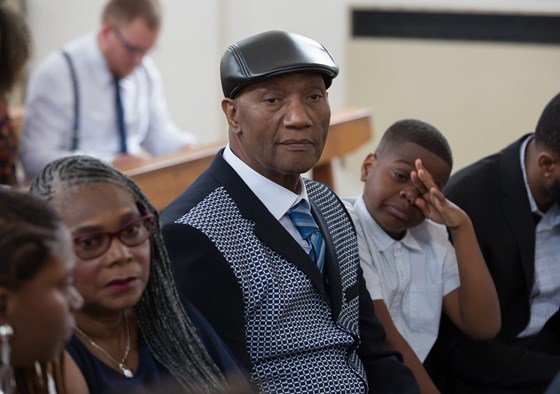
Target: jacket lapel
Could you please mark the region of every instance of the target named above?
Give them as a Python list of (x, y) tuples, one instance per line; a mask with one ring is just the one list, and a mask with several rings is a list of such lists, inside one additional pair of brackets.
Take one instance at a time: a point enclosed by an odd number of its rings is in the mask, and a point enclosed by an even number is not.
[(324, 240), (326, 249), (325, 254), (325, 279), (327, 283), (327, 287), (333, 315), (333, 320), (337, 321), (342, 305), (342, 288), (340, 270), (335, 247), (327, 224), (319, 207), (310, 199), (312, 214), (320, 230)]
[(519, 140), (507, 147), (503, 152), (503, 156), (500, 162), (500, 170), (501, 188), (505, 195), (502, 204), (505, 214), (517, 242), (519, 248), (521, 261), (528, 289), (533, 287), (534, 271), (535, 231), (535, 224), (531, 210), (525, 186), (520, 160), (519, 152), (522, 141), (528, 136), (526, 135)]
[(236, 204), (244, 218), (254, 221), (255, 225), (255, 235), (265, 244), (293, 264), (309, 278), (322, 296), (328, 299), (323, 279), (315, 264), (299, 244), (273, 216), (246, 184), (226, 161), (222, 158), (222, 151), (220, 151), (210, 168), (211, 172), (226, 189)]

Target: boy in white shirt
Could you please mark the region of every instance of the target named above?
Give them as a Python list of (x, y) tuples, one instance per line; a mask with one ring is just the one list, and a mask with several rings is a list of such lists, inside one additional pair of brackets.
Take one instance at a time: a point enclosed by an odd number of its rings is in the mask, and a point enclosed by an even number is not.
[[(372, 298), (377, 316), (385, 328), (388, 345), (402, 353), (406, 364), (412, 369), (423, 393), (438, 393), (437, 389), (422, 365), (437, 337), (442, 309), (458, 328), (474, 339), (486, 339), (494, 337), (500, 329), (500, 316), (499, 303), (494, 285), (479, 247), (470, 218), (464, 211), (446, 199), (441, 190), (449, 179), (452, 166), (452, 154), (445, 137), (434, 127), (421, 121), (409, 119), (396, 122), (386, 131), (375, 152), (368, 155), (362, 164), (361, 179), (365, 184), (363, 193), (349, 208), (358, 236), (361, 264), (368, 289)], [(449, 241), (447, 228), (454, 244)]]

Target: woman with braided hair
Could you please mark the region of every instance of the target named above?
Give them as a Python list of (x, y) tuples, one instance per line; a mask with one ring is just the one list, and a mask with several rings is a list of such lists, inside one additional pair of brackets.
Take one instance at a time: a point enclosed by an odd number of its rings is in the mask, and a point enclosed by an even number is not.
[(65, 341), (69, 339), (74, 325), (72, 312), (81, 306), (82, 300), (73, 285), (73, 271), (75, 264), (70, 233), (58, 216), (45, 202), (18, 192), (0, 189), (0, 393), (32, 394), (65, 393), (62, 374), (62, 357)]
[(84, 307), (75, 314), (76, 330), (67, 348), (66, 367), (67, 389), (73, 393), (132, 392), (147, 388), (154, 392), (180, 392), (197, 393), (246, 392), (249, 387), (234, 359), (202, 316), (185, 300), (180, 299), (174, 283), (168, 256), (162, 240), (158, 213), (133, 181), (104, 162), (87, 156), (69, 156), (50, 162), (30, 184), (30, 193), (48, 201), (68, 226), (72, 234), (77, 262), (74, 278), (76, 288), (84, 298)]

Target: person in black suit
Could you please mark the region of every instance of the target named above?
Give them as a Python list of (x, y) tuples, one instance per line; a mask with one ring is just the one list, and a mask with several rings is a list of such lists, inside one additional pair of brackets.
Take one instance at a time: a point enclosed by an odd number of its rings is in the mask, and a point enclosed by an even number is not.
[(442, 381), (450, 393), (542, 393), (560, 368), (560, 266), (560, 93), (547, 104), (538, 122), (535, 132), (524, 136), (501, 151), (474, 163), (453, 175), (443, 191), (449, 199), (463, 208), (472, 219), (480, 246), (497, 290), (501, 307), (502, 328), (495, 339), (478, 342), (470, 341), (448, 321), (443, 321), (440, 337), (430, 357), (431, 366), (445, 365)]
[(330, 119), (327, 89), (338, 72), (338, 67), (326, 49), (321, 44), (300, 35), (279, 31), (268, 31), (237, 42), (227, 49), (221, 60), (221, 79), (224, 96), (222, 107), (229, 125), (229, 145), (219, 153), (209, 168), (165, 210), (162, 216), (164, 236), (180, 291), (186, 294), (201, 311), (249, 372), (254, 383), (262, 392), (317, 393), (417, 393), (418, 389), (411, 372), (405, 367), (399, 354), (386, 349), (384, 332), (376, 318), (361, 273), (355, 232), (348, 214), (339, 198), (324, 185), (300, 177), (318, 161), (326, 140)]

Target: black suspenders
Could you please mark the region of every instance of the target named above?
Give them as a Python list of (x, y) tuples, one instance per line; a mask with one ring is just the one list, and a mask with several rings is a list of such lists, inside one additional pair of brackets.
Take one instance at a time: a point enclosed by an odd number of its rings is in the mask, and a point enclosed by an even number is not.
[(71, 150), (73, 151), (77, 149), (79, 141), (78, 135), (79, 127), (79, 111), (80, 107), (79, 102), (79, 92), (77, 79), (76, 72), (73, 62), (68, 52), (62, 49), (62, 53), (68, 65), (70, 72), (73, 86), (74, 102), (74, 118), (72, 139)]
[[(79, 89), (76, 71), (74, 64), (70, 55), (66, 50), (61, 50), (61, 54), (62, 53), (68, 65), (70, 71), (72, 82), (73, 87), (74, 103), (74, 120), (72, 132), (71, 151), (77, 150), (79, 143), (79, 130), (80, 114)], [(152, 92), (152, 82), (148, 71), (142, 62), (141, 66), (145, 71), (148, 84), (149, 96), (151, 96)]]

